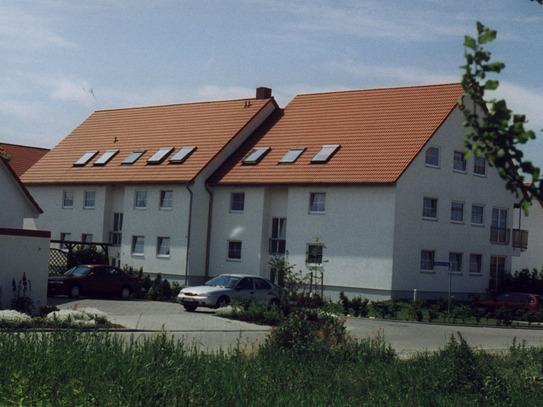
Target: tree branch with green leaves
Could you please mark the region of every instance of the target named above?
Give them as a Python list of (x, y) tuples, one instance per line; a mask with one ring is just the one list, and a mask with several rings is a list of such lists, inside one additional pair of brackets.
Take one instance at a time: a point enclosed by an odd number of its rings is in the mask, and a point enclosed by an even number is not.
[[(507, 106), (505, 100), (499, 100), (488, 98), (486, 92), (497, 90), (499, 81), (486, 76), (499, 73), (506, 66), (501, 62), (492, 62), (490, 52), (484, 48), (486, 44), (496, 39), (497, 33), (478, 22), (477, 27), (478, 34), (476, 38), (466, 36), (464, 43), (466, 49), (465, 56), (466, 64), (460, 67), (465, 71), (462, 78), (462, 83), (464, 94), (460, 102), (460, 107), (465, 117), (464, 126), (470, 129), (466, 133), (467, 138), (465, 145), (470, 153), (485, 157), (489, 164), (497, 169), (501, 178), (505, 180), (507, 189), (516, 194), (523, 209), (526, 213), (534, 197), (543, 200), (543, 192), (540, 179), (540, 169), (530, 161), (525, 159), (521, 147), (531, 140), (535, 139), (535, 133), (531, 130), (525, 128), (526, 118), (524, 114), (514, 114)], [(543, 0), (537, 0), (540, 4)]]

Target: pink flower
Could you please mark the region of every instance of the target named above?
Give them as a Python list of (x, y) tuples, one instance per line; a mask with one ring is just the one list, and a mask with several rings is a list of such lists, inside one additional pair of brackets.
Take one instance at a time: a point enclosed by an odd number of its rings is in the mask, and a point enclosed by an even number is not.
[(317, 337), (322, 337), (323, 335), (323, 333), (319, 332), (317, 333), (316, 334)]

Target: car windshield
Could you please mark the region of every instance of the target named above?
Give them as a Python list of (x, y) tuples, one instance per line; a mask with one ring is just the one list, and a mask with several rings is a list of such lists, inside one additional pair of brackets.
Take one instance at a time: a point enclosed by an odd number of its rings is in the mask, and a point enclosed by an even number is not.
[(231, 276), (225, 275), (221, 275), (212, 279), (205, 283), (205, 285), (210, 286), (218, 286), (228, 288), (233, 288), (237, 283), (240, 279), (240, 277)]
[(85, 276), (89, 273), (90, 269), (89, 267), (83, 266), (77, 266), (72, 268), (65, 273), (65, 275), (84, 276)]

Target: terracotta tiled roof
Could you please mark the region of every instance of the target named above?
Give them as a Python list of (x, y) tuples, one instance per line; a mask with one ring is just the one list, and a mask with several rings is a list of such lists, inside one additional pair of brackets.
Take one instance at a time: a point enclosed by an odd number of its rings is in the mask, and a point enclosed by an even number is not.
[(4, 153), (10, 156), (9, 162), (11, 167), (18, 176), (20, 177), (33, 165), (47, 153), (49, 149), (25, 146), (0, 142), (0, 151), (4, 150)]
[[(250, 99), (180, 104), (96, 111), (34, 166), (23, 175), (22, 181), (29, 184), (44, 183), (75, 183), (156, 182), (180, 182), (191, 181), (269, 102), (275, 104), (274, 98), (262, 99)], [(146, 160), (161, 148), (174, 147), (171, 157), (183, 146), (196, 146), (197, 148), (183, 164), (170, 164), (168, 158), (158, 165), (148, 165)], [(117, 154), (103, 166), (92, 165), (107, 150), (118, 150)], [(85, 166), (74, 166), (75, 162), (87, 151), (99, 151)], [(133, 165), (121, 165), (122, 161), (133, 152), (140, 150), (146, 151)]]
[[(394, 183), (454, 108), (463, 93), (460, 83), (448, 84), (377, 89), (298, 95), (284, 109), (273, 114), (221, 168), (209, 179), (209, 183), (232, 184), (345, 183)], [(313, 157), (323, 145), (340, 145), (337, 151), (327, 163), (310, 163)], [(243, 164), (243, 158), (256, 147), (270, 147), (269, 152), (255, 165)], [(293, 164), (278, 164), (280, 159), (292, 148), (306, 148), (301, 156)]]

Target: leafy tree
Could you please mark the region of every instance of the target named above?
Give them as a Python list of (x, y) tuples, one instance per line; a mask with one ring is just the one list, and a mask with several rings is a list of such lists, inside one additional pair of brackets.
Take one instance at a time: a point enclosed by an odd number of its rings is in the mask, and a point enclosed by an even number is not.
[[(468, 149), (468, 153), (484, 156), (489, 163), (497, 169), (499, 174), (506, 182), (506, 187), (517, 196), (523, 209), (526, 213), (532, 198), (543, 199), (543, 191), (540, 179), (541, 170), (528, 160), (524, 159), (524, 154), (519, 147), (536, 138), (532, 130), (525, 129), (526, 117), (521, 114), (515, 114), (507, 107), (506, 100), (486, 99), (486, 91), (497, 90), (500, 81), (493, 79), (487, 79), (487, 74), (496, 74), (506, 67), (503, 62), (490, 62), (491, 53), (482, 46), (496, 39), (497, 32), (478, 22), (477, 27), (478, 34), (477, 39), (466, 35), (464, 45), (467, 49), (465, 54), (466, 64), (461, 67), (465, 70), (462, 79), (462, 84), (464, 91), (464, 97), (460, 104), (465, 117), (464, 125), (471, 129), (466, 133), (467, 139), (465, 144)], [(536, 0), (539, 4), (543, 4), (543, 0)], [(532, 177), (527, 181), (526, 176)]]

